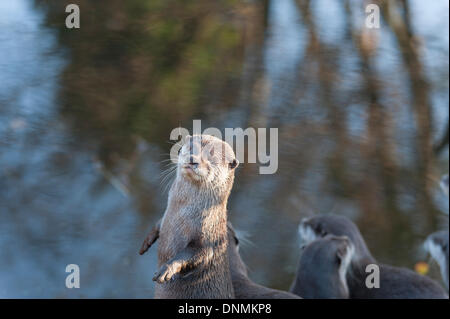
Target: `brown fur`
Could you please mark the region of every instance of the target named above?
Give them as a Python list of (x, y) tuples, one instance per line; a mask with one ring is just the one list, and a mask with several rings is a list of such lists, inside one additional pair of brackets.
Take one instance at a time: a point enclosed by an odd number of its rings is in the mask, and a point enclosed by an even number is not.
[(155, 290), (155, 298), (233, 298), (234, 294), (229, 267), (227, 252), (228, 241), (227, 234), (227, 201), (230, 194), (234, 179), (234, 169), (237, 165), (237, 161), (230, 146), (219, 139), (211, 136), (203, 135), (186, 138), (186, 142), (181, 151), (177, 171), (177, 176), (169, 191), (168, 205), (159, 227), (155, 228), (146, 239), (141, 249), (141, 254), (145, 252), (159, 236), (158, 259), (159, 271), (155, 274), (154, 279), (158, 284)]

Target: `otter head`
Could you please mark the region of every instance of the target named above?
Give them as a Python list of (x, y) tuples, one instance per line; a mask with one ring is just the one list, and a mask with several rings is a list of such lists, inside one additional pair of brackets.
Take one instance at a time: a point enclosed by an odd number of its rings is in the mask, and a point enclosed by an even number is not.
[(311, 242), (302, 248), (298, 271), (298, 276), (299, 286), (302, 291), (300, 295), (305, 298), (316, 298), (323, 299), (338, 298), (342, 299), (349, 298), (349, 292), (346, 277), (347, 270), (350, 264), (354, 251), (354, 247), (348, 236), (340, 236), (328, 235)]
[(195, 135), (186, 137), (185, 142), (179, 152), (178, 161), (177, 175), (200, 188), (214, 189), (221, 188), (230, 188), (233, 182), (235, 169), (239, 163), (230, 145), (222, 140), (210, 135)]
[(247, 277), (248, 275), (247, 268), (240, 255), (239, 250), (240, 242), (236, 233), (231, 223), (229, 222), (227, 223), (228, 235), (228, 256), (230, 265), (231, 273), (237, 273), (243, 275)]
[(351, 220), (343, 216), (333, 215), (318, 215), (313, 217), (303, 219), (299, 226), (299, 233), (302, 243), (307, 244), (317, 239), (328, 235), (345, 236), (350, 239), (355, 247), (354, 259), (367, 258), (373, 259), (358, 228)]

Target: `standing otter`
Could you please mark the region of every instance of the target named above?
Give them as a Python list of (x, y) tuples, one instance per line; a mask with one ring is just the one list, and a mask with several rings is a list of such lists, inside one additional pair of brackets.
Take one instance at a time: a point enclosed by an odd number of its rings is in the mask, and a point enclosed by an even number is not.
[(158, 264), (160, 268), (152, 279), (160, 284), (155, 287), (155, 298), (194, 298), (198, 299), (207, 298), (233, 298), (234, 294), (229, 267), (227, 252), (228, 239), (227, 234), (227, 201), (230, 194), (234, 179), (234, 169), (239, 165), (231, 146), (216, 137), (205, 135), (195, 135), (186, 137), (186, 141), (181, 149), (178, 158), (176, 178), (170, 188), (167, 207), (159, 226), (155, 227), (144, 243), (140, 253), (144, 253), (159, 237), (160, 243), (158, 249)]
[(232, 223), (228, 223), (228, 253), (233, 286), (236, 298), (241, 299), (300, 299), (298, 296), (291, 293), (262, 286), (255, 283), (248, 278), (247, 268), (239, 253), (239, 241), (231, 224)]
[(311, 242), (312, 243), (302, 247), (302, 251), (297, 271), (296, 277), (290, 291), (306, 299), (349, 299), (349, 291), (346, 278), (347, 270), (350, 264), (354, 251), (353, 243), (345, 236), (338, 236), (328, 235)]
[[(346, 277), (350, 293), (350, 298), (356, 299), (360, 298), (365, 299), (423, 298), (427, 299), (436, 298), (448, 298), (445, 292), (439, 284), (427, 277), (418, 274), (408, 269), (379, 264), (371, 254), (357, 226), (351, 221), (343, 216), (329, 215), (320, 215), (307, 219), (303, 220), (299, 228), (300, 235), (304, 241), (310, 241), (331, 234), (338, 236), (347, 236), (352, 242), (355, 248), (355, 252), (353, 256), (349, 270)], [(380, 276), (380, 288), (368, 288), (366, 285), (366, 279), (369, 273), (366, 273), (366, 267), (371, 264), (378, 265)]]
[(424, 244), (425, 248), (435, 260), (436, 260), (440, 267), (442, 278), (448, 290), (449, 288), (449, 231), (438, 231), (428, 236), (428, 237)]

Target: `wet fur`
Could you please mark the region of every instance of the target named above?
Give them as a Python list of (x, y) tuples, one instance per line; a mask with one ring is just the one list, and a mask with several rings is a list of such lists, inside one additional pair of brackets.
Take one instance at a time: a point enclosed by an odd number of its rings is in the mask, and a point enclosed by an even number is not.
[[(371, 254), (363, 238), (356, 225), (346, 217), (334, 215), (320, 215), (303, 220), (299, 229), (300, 235), (303, 233), (313, 233), (316, 238), (322, 237), (331, 234), (338, 236), (348, 236), (355, 246), (355, 253), (352, 260), (351, 265), (346, 277), (350, 293), (350, 298), (357, 299), (394, 299), (398, 298), (405, 299), (433, 299), (448, 298), (448, 296), (439, 284), (430, 278), (420, 275), (408, 269), (390, 266), (378, 263)], [(378, 264), (380, 271), (380, 288), (367, 288), (365, 284), (365, 280), (368, 274), (365, 270), (368, 264)]]
[(307, 246), (303, 246), (297, 270), (296, 277), (290, 291), (306, 299), (345, 299), (349, 298), (349, 291), (346, 279), (346, 274), (354, 252), (354, 247), (348, 238), (344, 236), (340, 237), (328, 235), (326, 237), (320, 238), (310, 242)]
[[(229, 145), (214, 137), (204, 135), (188, 137), (178, 158), (177, 176), (170, 189), (168, 199), (168, 205), (157, 231), (148, 236), (141, 249), (143, 253), (156, 239), (151, 237), (159, 236), (158, 257), (159, 271), (155, 274), (154, 279), (157, 283), (155, 290), (155, 298), (199, 299), (228, 298), (233, 298), (234, 294), (229, 267), (227, 253), (228, 240), (227, 235), (227, 214), (226, 205), (234, 181), (234, 168), (237, 166), (232, 149)], [(189, 164), (195, 156), (195, 166)], [(228, 166), (234, 161), (236, 165)]]

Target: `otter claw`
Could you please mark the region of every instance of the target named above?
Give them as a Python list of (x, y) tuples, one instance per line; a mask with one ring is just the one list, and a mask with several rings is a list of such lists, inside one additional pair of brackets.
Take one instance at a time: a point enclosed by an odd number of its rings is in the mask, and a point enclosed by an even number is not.
[(178, 269), (172, 265), (166, 266), (168, 265), (165, 265), (161, 267), (161, 269), (157, 272), (156, 272), (153, 278), (153, 281), (155, 281), (161, 284), (170, 281), (174, 279), (173, 277), (179, 272), (179, 269)]

